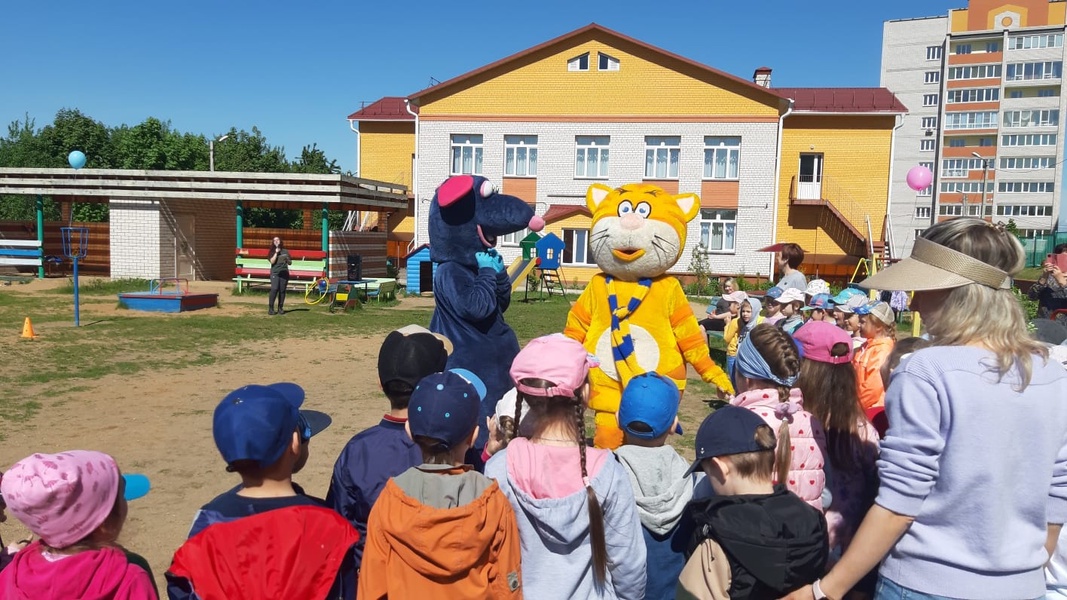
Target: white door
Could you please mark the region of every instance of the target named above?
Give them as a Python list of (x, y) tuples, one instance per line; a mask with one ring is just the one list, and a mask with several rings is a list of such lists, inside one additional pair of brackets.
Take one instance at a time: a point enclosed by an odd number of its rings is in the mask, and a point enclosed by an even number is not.
[(822, 198), (821, 189), (823, 170), (823, 154), (800, 154), (800, 165), (798, 181), (797, 199), (804, 200), (817, 200)]
[(187, 214), (177, 213), (174, 215), (176, 224), (175, 239), (175, 277), (195, 280), (195, 214)]

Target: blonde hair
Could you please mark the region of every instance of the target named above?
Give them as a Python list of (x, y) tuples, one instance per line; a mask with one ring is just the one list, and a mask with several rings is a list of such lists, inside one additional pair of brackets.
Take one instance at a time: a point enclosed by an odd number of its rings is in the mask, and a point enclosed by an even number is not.
[[(1017, 391), (1024, 389), (1031, 381), (1033, 369), (1033, 354), (1048, 360), (1048, 350), (1029, 335), (1025, 313), (1011, 290), (993, 288), (979, 284), (970, 284), (950, 290), (936, 320), (926, 322), (934, 346), (960, 346), (980, 342), (997, 356), (996, 372), (1001, 379), (1014, 368), (1018, 368), (1020, 381)], [(1004, 271), (1010, 276), (1017, 274), (1025, 265), (1025, 251), (1017, 238), (999, 226), (994, 226), (978, 218), (958, 218), (936, 224), (925, 231), (923, 238), (958, 251)]]

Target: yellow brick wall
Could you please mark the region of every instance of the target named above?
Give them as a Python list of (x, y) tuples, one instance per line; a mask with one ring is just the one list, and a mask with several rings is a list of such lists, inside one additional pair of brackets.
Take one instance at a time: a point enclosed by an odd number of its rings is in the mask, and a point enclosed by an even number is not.
[(363, 122), (359, 123), (360, 137), (360, 176), (364, 178), (400, 184), (412, 189), (412, 156), (415, 149), (414, 122)]
[[(567, 116), (590, 115), (600, 116), (641, 115), (675, 117), (706, 115), (777, 117), (779, 102), (775, 97), (753, 88), (598, 32), (590, 32), (482, 74), (440, 93), (429, 92), (420, 99), (420, 115), (424, 118), (461, 115), (486, 116)], [(620, 60), (620, 71), (602, 72), (597, 69), (599, 51)], [(567, 61), (587, 52), (589, 56), (589, 71), (568, 72)]]
[[(794, 114), (785, 120), (783, 135), (777, 241), (798, 243), (809, 253), (844, 255), (849, 253), (823, 229), (819, 224), (819, 216), (828, 209), (811, 206), (790, 206), (790, 192), (794, 177), (799, 174), (800, 153), (824, 153), (823, 199), (831, 200), (866, 236), (866, 225), (862, 216), (869, 215), (875, 240), (880, 240), (886, 209), (890, 160), (890, 147), (895, 120), (894, 116), (806, 116)], [(839, 194), (840, 198), (829, 197)]]

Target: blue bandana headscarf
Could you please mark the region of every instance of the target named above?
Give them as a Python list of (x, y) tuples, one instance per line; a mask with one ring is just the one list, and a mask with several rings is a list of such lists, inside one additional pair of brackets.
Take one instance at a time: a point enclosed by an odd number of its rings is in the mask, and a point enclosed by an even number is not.
[(751, 336), (747, 336), (739, 345), (734, 368), (740, 374), (751, 379), (758, 379), (771, 381), (783, 386), (790, 388), (796, 383), (797, 375), (782, 378), (774, 374), (766, 361), (760, 354), (753, 344)]

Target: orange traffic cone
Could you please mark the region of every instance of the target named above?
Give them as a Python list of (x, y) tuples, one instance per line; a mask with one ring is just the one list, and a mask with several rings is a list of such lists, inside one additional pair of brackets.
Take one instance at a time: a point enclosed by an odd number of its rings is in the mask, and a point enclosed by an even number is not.
[(26, 317), (24, 322), (24, 326), (22, 332), (21, 338), (26, 339), (33, 339), (37, 337), (37, 335), (34, 331), (30, 317)]

